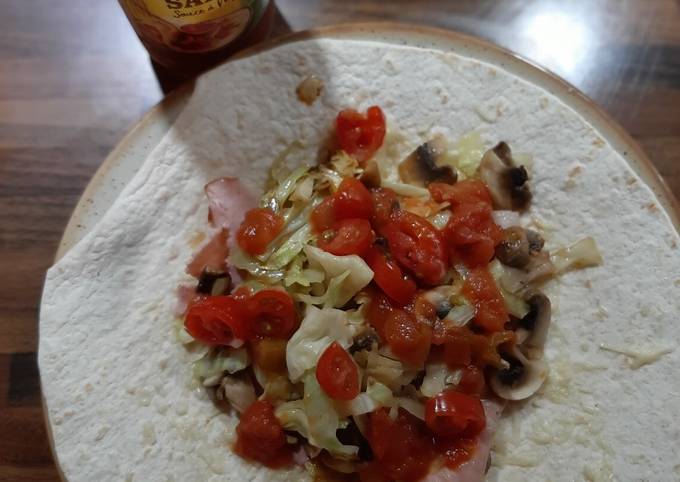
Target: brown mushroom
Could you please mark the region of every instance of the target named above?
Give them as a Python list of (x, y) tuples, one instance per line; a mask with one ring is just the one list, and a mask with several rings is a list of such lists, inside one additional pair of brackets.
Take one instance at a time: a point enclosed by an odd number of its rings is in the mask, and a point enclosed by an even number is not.
[(513, 161), (510, 148), (505, 142), (501, 142), (493, 148), (487, 151), (483, 157), (478, 170), (480, 178), (487, 184), (496, 209), (513, 210), (520, 211), (527, 208), (532, 197), (528, 187), (528, 173), (523, 166), (516, 167)]
[(421, 187), (425, 187), (429, 184), (436, 181), (454, 184), (457, 179), (457, 173), (452, 167), (440, 165), (442, 157), (446, 151), (447, 146), (445, 138), (440, 135), (435, 137), (431, 140), (419, 146), (405, 159), (400, 164), (398, 168), (399, 174), (403, 182)]
[(378, 165), (376, 161), (370, 158), (367, 162), (359, 178), (360, 181), (365, 185), (370, 188), (376, 188), (381, 186), (381, 176)]
[(542, 293), (537, 291), (533, 291), (526, 294), (524, 298), (531, 310), (519, 321), (519, 327), (517, 332), (518, 338), (518, 343), (529, 350), (543, 350), (551, 320), (551, 303), (548, 297)]
[(503, 399), (516, 401), (528, 398), (536, 392), (542, 385), (547, 378), (548, 368), (544, 360), (540, 359), (529, 359), (521, 352), (516, 345), (510, 351), (502, 355), (503, 359), (506, 363), (506, 366), (497, 370), (492, 374), (489, 384), (494, 393)]
[(530, 261), (530, 244), (527, 238), (527, 234), (525, 230), (517, 225), (503, 230), (503, 238), (500, 243), (496, 246), (495, 253), (496, 257), (504, 264), (516, 268), (524, 268)]

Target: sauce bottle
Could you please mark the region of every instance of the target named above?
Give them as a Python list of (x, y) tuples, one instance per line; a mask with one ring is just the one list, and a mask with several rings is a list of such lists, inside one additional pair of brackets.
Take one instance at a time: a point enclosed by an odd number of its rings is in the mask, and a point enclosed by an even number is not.
[(213, 66), (235, 52), (267, 38), (271, 31), (274, 18), (274, 1), (264, 0), (118, 0), (141, 41), (145, 46), (154, 62), (173, 77), (180, 78), (189, 78)]

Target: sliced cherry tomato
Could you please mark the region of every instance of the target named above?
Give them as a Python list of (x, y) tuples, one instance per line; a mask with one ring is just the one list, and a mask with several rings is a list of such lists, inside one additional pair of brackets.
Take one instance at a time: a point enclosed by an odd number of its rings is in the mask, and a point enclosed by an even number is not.
[(354, 218), (370, 219), (373, 214), (373, 206), (371, 194), (368, 190), (358, 179), (351, 178), (344, 178), (333, 196), (335, 198), (334, 205), (334, 213), (336, 220), (340, 220)]
[(375, 188), (370, 191), (373, 204), (374, 212), (372, 220), (377, 229), (378, 228), (394, 220), (396, 215), (400, 210), (400, 206), (398, 198), (395, 192), (387, 188)]
[(369, 249), (375, 237), (371, 228), (369, 221), (365, 219), (347, 219), (336, 222), (332, 230), (325, 231), (321, 234), (317, 243), (318, 247), (332, 254), (340, 256), (356, 254), (361, 255)]
[(396, 309), (396, 307), (393, 303), (390, 298), (385, 295), (382, 291), (375, 290), (371, 297), (371, 300), (368, 306), (367, 317), (370, 324), (376, 330), (380, 336), (384, 338), (384, 331), (383, 329), (387, 318), (392, 311)]
[(470, 270), (463, 286), (462, 294), (475, 306), (475, 324), (488, 332), (492, 332), (501, 331), (508, 320), (509, 322), (509, 315), (503, 298), (493, 278), (487, 269), (485, 268), (475, 268)]
[(484, 372), (474, 365), (470, 365), (462, 369), (462, 375), (460, 380), (456, 386), (456, 390), (467, 394), (479, 397), (484, 390), (485, 384)]
[(494, 257), (495, 247), (503, 238), (503, 230), (494, 223), (491, 206), (481, 202), (460, 204), (453, 209), (451, 216), (444, 230), (444, 235), (447, 241), (454, 251), (454, 258), (460, 258), (468, 267), (485, 266)]
[(237, 241), (239, 245), (243, 250), (252, 255), (256, 255), (264, 253), (269, 243), (280, 233), (284, 225), (284, 219), (269, 209), (263, 208), (256, 208), (247, 212), (244, 220), (241, 224), (237, 234)]
[(387, 480), (413, 481), (421, 479), (428, 471), (431, 463), (436, 455), (432, 436), (423, 422), (400, 408), (396, 419), (392, 420), (387, 410), (382, 408), (370, 414), (367, 438), (375, 457), (374, 463), (380, 467), (380, 471)]
[(478, 398), (452, 390), (446, 390), (427, 400), (425, 407), (425, 420), (427, 425), (435, 434), (446, 437), (473, 437), (485, 429), (486, 421), (483, 406)]
[(287, 443), (284, 430), (274, 413), (274, 407), (270, 402), (263, 400), (258, 400), (251, 405), (241, 416), (236, 428), (237, 440), (234, 448), (235, 452), (245, 458), (259, 462), (271, 468), (281, 467), (292, 463), (292, 453)]
[(310, 216), (311, 225), (315, 232), (320, 233), (332, 228), (336, 221), (334, 211), (334, 204), (335, 200), (333, 196), (329, 196), (323, 200), (320, 204), (315, 207)]
[(381, 109), (377, 106), (370, 106), (365, 115), (358, 112), (352, 109), (347, 109), (340, 112), (336, 119), (336, 134), (339, 147), (357, 160), (362, 163), (371, 158), (376, 151), (380, 148), (384, 140), (386, 128), (384, 115)]
[(267, 337), (284, 339), (288, 339), (296, 329), (298, 325), (298, 321), (297, 316), (292, 298), (286, 292), (279, 290), (263, 290), (256, 293), (246, 301), (245, 306), (249, 333), (251, 337)]
[(400, 309), (395, 309), (390, 312), (383, 326), (383, 330), (386, 341), (393, 353), (403, 361), (419, 366), (423, 364), (426, 359), (430, 349), (432, 333), (431, 327), (418, 321), (413, 314)]
[(387, 257), (385, 253), (379, 248), (375, 246), (370, 248), (364, 256), (367, 263), (374, 273), (374, 281), (391, 299), (403, 306), (409, 303), (413, 298), (417, 289), (415, 282), (402, 272), (397, 263)]
[(454, 206), (465, 203), (474, 203), (481, 202), (491, 206), (492, 200), (486, 184), (478, 180), (470, 179), (451, 184), (439, 183), (435, 182), (428, 185), (428, 189), (433, 199), (439, 203), (448, 202)]
[(316, 369), (316, 377), (322, 389), (332, 398), (338, 400), (353, 400), (360, 392), (360, 383), (357, 365), (347, 351), (337, 342), (333, 342), (323, 353), (318, 361)]
[(444, 241), (438, 230), (425, 219), (412, 213), (403, 211), (398, 214), (398, 219), (388, 224), (383, 230), (388, 242), (391, 253), (399, 263), (425, 284), (434, 286), (440, 283), (448, 268), (447, 257), (445, 251)]
[(211, 296), (193, 303), (189, 308), (185, 317), (185, 328), (192, 337), (206, 344), (213, 345), (229, 345), (235, 342), (246, 340), (245, 317), (241, 305), (230, 296)]

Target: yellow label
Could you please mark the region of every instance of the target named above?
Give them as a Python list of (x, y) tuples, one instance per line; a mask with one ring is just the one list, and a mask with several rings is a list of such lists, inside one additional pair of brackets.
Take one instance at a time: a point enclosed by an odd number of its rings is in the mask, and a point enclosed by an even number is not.
[(181, 24), (208, 21), (222, 17), (241, 8), (243, 3), (251, 3), (238, 0), (144, 0), (150, 13), (158, 17), (176, 24)]

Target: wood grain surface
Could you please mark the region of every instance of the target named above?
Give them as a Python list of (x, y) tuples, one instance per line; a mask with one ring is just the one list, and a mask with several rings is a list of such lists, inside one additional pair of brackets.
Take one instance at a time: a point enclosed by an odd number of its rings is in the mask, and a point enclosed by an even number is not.
[[(41, 481), (58, 480), (46, 436), (40, 401), (40, 388), (35, 356), (38, 312), (43, 279), (70, 214), (86, 184), (104, 158), (132, 124), (164, 95), (146, 54), (116, 2), (80, 0), (59, 3), (40, 0), (0, 1), (0, 209), (0, 442), (0, 481)], [(279, 12), (275, 33), (349, 21), (386, 20), (425, 24), (458, 30), (488, 39), (556, 72), (599, 103), (640, 143), (677, 197), (680, 193), (680, 5), (677, 0), (530, 1), (516, 0), (412, 0), (391, 1), (277, 0)]]

